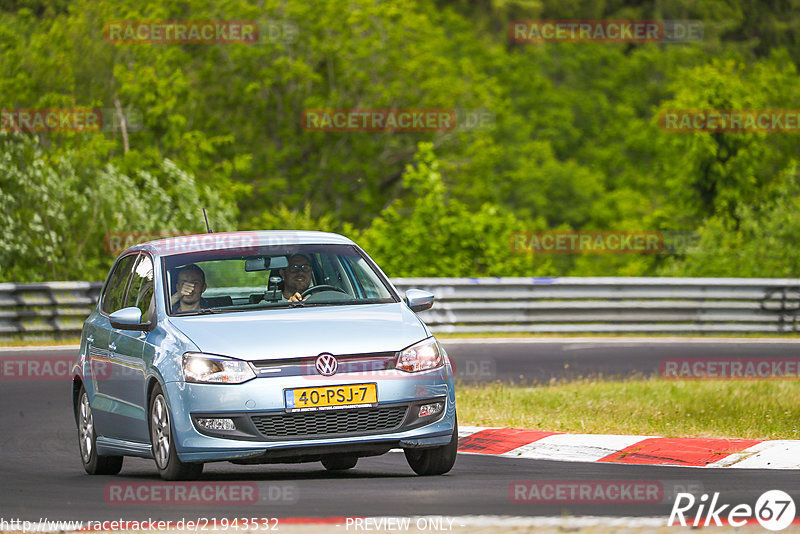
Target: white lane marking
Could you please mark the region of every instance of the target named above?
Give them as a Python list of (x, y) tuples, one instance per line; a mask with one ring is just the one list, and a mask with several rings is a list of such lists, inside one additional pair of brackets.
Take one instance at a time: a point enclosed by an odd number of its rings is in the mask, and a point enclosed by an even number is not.
[[(667, 526), (667, 517), (606, 517), (596, 516), (566, 517), (562, 516), (556, 517), (525, 517), (481, 516), (468, 516), (463, 518), (455, 518), (454, 524), (463, 524), (465, 526), (492, 526), (509, 527), (513, 526), (556, 527), (571, 529), (583, 527), (605, 526), (614, 527), (643, 527), (650, 528)], [(459, 519), (463, 522), (458, 523)]]
[(773, 440), (760, 443), (708, 465), (705, 467), (726, 467), (748, 469), (800, 469), (800, 440)]
[(613, 346), (629, 348), (644, 347), (649, 345), (646, 343), (627, 343), (619, 342), (621, 343), (609, 344), (611, 343), (603, 344), (592, 343), (572, 344), (566, 344), (561, 347), (561, 351), (573, 351), (597, 349), (597, 348), (602, 347), (607, 348)]
[(643, 440), (652, 438), (656, 436), (606, 435), (576, 434), (555, 434), (525, 445), (503, 454), (503, 456), (565, 461), (595, 462), (604, 457), (617, 452)]
[[(608, 435), (582, 434), (554, 434), (501, 454), (493, 454), (488, 456), (498, 457), (579, 462), (595, 462), (604, 457), (617, 452), (646, 439), (658, 438), (662, 436)], [(693, 468), (725, 468), (729, 467), (759, 469), (800, 469), (800, 440), (773, 440), (763, 442), (737, 453), (732, 454), (716, 462), (699, 466), (690, 466), (670, 464), (659, 464), (660, 467)], [(465, 437), (484, 430), (504, 430), (500, 427), (486, 427), (464, 426), (459, 428), (459, 437)], [(486, 453), (458, 451), (462, 454), (487, 456)]]
[[(574, 517), (570, 516), (537, 517), (476, 515), (474, 516), (412, 516), (408, 519), (411, 525), (416, 525), (418, 520), (426, 524), (439, 524), (443, 517), (446, 518), (446, 526), (459, 527), (559, 527), (566, 529), (601, 526), (612, 527), (651, 528), (667, 526), (667, 516), (663, 517), (587, 516)], [(398, 517), (372, 517), (371, 520), (376, 521), (383, 519), (397, 521)]]
[(607, 338), (579, 337), (568, 337), (564, 338), (555, 337), (551, 338), (443, 338), (438, 341), (444, 345), (453, 344), (574, 344), (583, 344), (588, 343), (601, 345), (612, 344), (651, 344), (655, 343), (664, 344), (795, 344), (800, 344), (800, 339), (796, 338), (717, 338), (669, 337), (665, 338), (657, 337), (643, 337), (627, 338), (623, 337)]
[(34, 351), (72, 351), (80, 349), (80, 345), (55, 345), (51, 346), (23, 346), (15, 347), (11, 346), (7, 347), (0, 347), (0, 352), (14, 352), (21, 351), (19, 352)]

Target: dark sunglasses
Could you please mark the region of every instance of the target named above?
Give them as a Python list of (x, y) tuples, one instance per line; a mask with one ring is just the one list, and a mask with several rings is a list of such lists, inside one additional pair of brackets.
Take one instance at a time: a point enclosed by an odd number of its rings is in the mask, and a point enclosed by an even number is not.
[(309, 272), (311, 269), (311, 265), (307, 264), (298, 265), (294, 264), (296, 265), (291, 265), (287, 267), (288, 271), (292, 273), (296, 273), (301, 271), (305, 272)]

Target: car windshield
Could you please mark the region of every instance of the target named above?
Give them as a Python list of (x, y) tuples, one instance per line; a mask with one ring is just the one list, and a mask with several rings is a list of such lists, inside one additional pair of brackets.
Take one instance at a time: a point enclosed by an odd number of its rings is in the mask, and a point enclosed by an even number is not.
[(297, 245), (293, 246), (266, 246), (255, 249), (224, 249), (167, 256), (163, 258), (168, 311), (172, 315), (191, 315), (293, 307), (349, 305), (397, 302), (384, 279), (360, 251), (352, 245)]

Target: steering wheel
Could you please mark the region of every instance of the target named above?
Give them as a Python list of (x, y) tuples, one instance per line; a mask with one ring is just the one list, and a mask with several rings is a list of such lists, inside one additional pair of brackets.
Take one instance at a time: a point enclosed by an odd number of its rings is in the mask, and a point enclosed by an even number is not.
[(340, 288), (330, 285), (317, 285), (309, 288), (304, 291), (300, 296), (304, 298), (318, 291), (327, 290), (332, 290), (340, 292), (345, 294), (349, 294), (344, 290)]

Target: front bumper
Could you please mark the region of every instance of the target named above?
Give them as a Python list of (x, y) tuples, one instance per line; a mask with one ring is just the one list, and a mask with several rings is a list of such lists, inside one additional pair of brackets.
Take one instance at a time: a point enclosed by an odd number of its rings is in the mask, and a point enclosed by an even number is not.
[[(450, 364), (435, 370), (413, 374), (395, 370), (353, 375), (343, 374), (328, 378), (305, 376), (254, 379), (244, 384), (226, 385), (168, 382), (164, 386), (172, 417), (175, 445), (179, 458), (185, 462), (236, 460), (244, 462), (293, 461), (310, 460), (321, 454), (349, 453), (363, 455), (380, 454), (394, 448), (434, 447), (447, 444), (451, 439), (456, 420), (455, 397)], [(407, 412), (401, 423), (391, 429), (327, 434), (268, 436), (262, 431), (264, 427), (253, 422), (296, 415), (285, 413), (284, 389), (314, 386), (358, 384), (376, 382), (378, 394), (378, 409), (407, 406)], [(236, 431), (199, 431), (196, 421), (197, 417), (228, 417), (236, 422)], [(443, 401), (445, 406), (441, 413), (426, 419), (415, 418), (414, 413), (422, 403)]]

